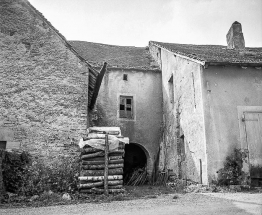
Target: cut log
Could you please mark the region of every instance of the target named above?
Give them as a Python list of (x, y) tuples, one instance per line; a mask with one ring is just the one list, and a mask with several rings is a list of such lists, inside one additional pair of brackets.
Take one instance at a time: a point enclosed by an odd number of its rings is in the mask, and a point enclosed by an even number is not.
[[(82, 165), (82, 168), (85, 170), (103, 170), (105, 167), (105, 165), (103, 164), (99, 165)], [(110, 169), (123, 168), (124, 166), (123, 162), (122, 164), (109, 164), (108, 167)]]
[[(80, 174), (80, 176), (102, 176), (104, 175), (104, 171), (102, 170), (82, 170)], [(123, 168), (119, 168), (117, 169), (109, 169), (108, 174), (109, 175), (116, 175), (123, 174)]]
[[(104, 176), (81, 176), (78, 178), (81, 182), (82, 180), (91, 181), (100, 181), (104, 180)], [(123, 179), (123, 175), (110, 175), (109, 177), (108, 175), (108, 180), (121, 180)]]
[(82, 155), (81, 158), (82, 160), (89, 159), (96, 157), (103, 157), (104, 156), (104, 152), (102, 151), (100, 152), (98, 152), (90, 154)]
[(99, 149), (93, 148), (89, 147), (91, 148), (82, 148), (81, 150), (81, 154), (87, 154), (91, 153), (100, 152), (103, 150)]
[[(92, 153), (104, 151), (101, 149), (99, 149), (91, 147), (85, 148), (85, 147), (81, 149), (81, 153), (82, 155), (84, 154), (88, 154)], [(124, 148), (123, 146), (119, 146), (118, 149), (113, 151), (109, 152), (109, 154), (123, 154), (124, 152)]]
[(122, 189), (123, 187), (123, 185), (117, 185), (113, 186), (108, 186), (109, 189)]
[(108, 180), (108, 185), (113, 186), (119, 185), (123, 185), (123, 180), (110, 180), (109, 182)]
[[(100, 187), (104, 185), (104, 181), (100, 181), (100, 182), (91, 183), (79, 184), (79, 186), (77, 186), (81, 189), (82, 188), (87, 188)], [(123, 185), (123, 180), (116, 180), (112, 181), (108, 181), (108, 186), (112, 186)]]
[[(91, 194), (96, 193), (100, 194), (104, 193), (104, 189), (96, 188), (93, 188), (89, 189), (79, 189), (81, 190), (78, 192), (82, 193), (86, 193)], [(109, 193), (123, 193), (126, 191), (123, 189), (119, 188), (119, 189), (117, 188), (115, 189), (109, 189)]]
[[(123, 193), (124, 191), (124, 189), (108, 189), (109, 193)], [(90, 189), (96, 193), (104, 193), (104, 189), (94, 188)]]
[(84, 188), (89, 188), (100, 187), (104, 185), (104, 181), (100, 181), (102, 182), (88, 183), (84, 184), (80, 184), (78, 187), (79, 189)]
[(109, 156), (109, 160), (120, 160), (124, 158), (121, 156)]
[[(104, 155), (99, 156), (91, 157), (87, 155), (82, 155), (81, 158), (82, 160), (93, 161), (104, 161)], [(114, 156), (109, 156), (109, 161), (112, 160), (119, 160), (123, 159), (123, 156), (118, 156), (112, 155)], [(84, 157), (82, 159), (82, 156), (86, 156)], [(95, 154), (97, 153), (94, 153), (91, 155)], [(99, 151), (98, 153), (100, 153)]]
[[(95, 165), (104, 164), (104, 161), (100, 160), (102, 161), (93, 161), (95, 160), (85, 161), (83, 159), (82, 164), (83, 165)], [(109, 164), (117, 164), (124, 163), (124, 160), (122, 159), (118, 159), (120, 160), (109, 160)]]
[(109, 149), (108, 134), (106, 134), (105, 137), (105, 162), (104, 167), (105, 165), (104, 170), (104, 194), (107, 196), (109, 194), (108, 187), (108, 178), (109, 170), (108, 165), (109, 167)]
[(5, 153), (4, 150), (0, 149), (0, 204), (4, 198), (4, 193), (5, 189), (4, 188), (3, 173), (2, 167), (3, 165), (2, 166), (4, 154)]
[(109, 155), (114, 155), (112, 156), (119, 155), (123, 155), (125, 152), (125, 150), (120, 150), (116, 151), (113, 151), (109, 152)]

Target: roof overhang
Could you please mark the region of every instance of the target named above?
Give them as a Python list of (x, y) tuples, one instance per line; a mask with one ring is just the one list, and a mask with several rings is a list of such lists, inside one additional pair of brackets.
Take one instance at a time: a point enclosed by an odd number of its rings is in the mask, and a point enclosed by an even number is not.
[(192, 56), (192, 57), (184, 55), (182, 53), (172, 50), (160, 45), (155, 43), (151, 41), (150, 42), (150, 43), (162, 49), (164, 49), (169, 52), (184, 59), (186, 59), (199, 64), (203, 66), (204, 68), (208, 68), (210, 66), (231, 66), (248, 67), (255, 67), (259, 68), (262, 67), (262, 63), (243, 62), (225, 62), (227, 61), (219, 62), (210, 62), (199, 59), (196, 59), (196, 58)]

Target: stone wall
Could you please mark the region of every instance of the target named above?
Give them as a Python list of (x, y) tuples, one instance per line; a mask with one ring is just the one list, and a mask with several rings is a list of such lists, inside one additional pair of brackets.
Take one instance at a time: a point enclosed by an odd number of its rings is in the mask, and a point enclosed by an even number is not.
[[(211, 66), (207, 69), (203, 70), (203, 92), (205, 112), (206, 131), (207, 141), (208, 166), (209, 180), (210, 182), (217, 179), (217, 171), (224, 166), (225, 159), (233, 152), (234, 148), (248, 149), (250, 153), (257, 153), (261, 153), (261, 147), (259, 152), (259, 148), (247, 136), (247, 128), (244, 120), (242, 120), (243, 114), (244, 112), (262, 113), (262, 98), (261, 94), (262, 90), (262, 76), (261, 69), (249, 67), (245, 68), (234, 66), (228, 66), (224, 67), (220, 66)], [(252, 136), (256, 137), (257, 131), (259, 135), (258, 127), (254, 127)], [(249, 147), (247, 141), (251, 141)], [(254, 148), (252, 149), (252, 144)]]
[[(173, 53), (162, 48), (159, 54), (159, 48), (153, 45), (152, 44), (149, 48), (154, 59), (162, 64), (162, 80), (163, 102), (163, 126), (162, 151), (160, 159), (163, 168), (171, 170), (180, 177), (190, 179), (197, 182), (207, 183), (206, 158), (204, 120), (202, 95), (201, 74), (201, 65), (174, 55)], [(203, 166), (200, 168), (200, 159)], [(202, 168), (202, 179), (200, 170)]]
[(59, 156), (70, 155), (75, 153), (75, 145), (88, 126), (88, 112), (87, 108), (88, 96), (88, 69), (86, 64), (80, 61), (78, 57), (67, 48), (66, 43), (50, 25), (33, 9), (28, 5), (27, 1), (19, 0), (1, 0), (0, 5), (0, 114), (0, 141), (7, 141), (7, 145), (19, 145), (22, 149), (30, 152), (33, 156), (43, 158), (49, 160), (55, 159)]

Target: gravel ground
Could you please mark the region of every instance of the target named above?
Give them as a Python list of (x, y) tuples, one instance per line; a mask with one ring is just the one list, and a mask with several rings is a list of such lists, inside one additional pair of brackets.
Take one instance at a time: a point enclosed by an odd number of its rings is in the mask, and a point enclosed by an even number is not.
[[(206, 215), (218, 214), (221, 215), (225, 214), (228, 215), (243, 215), (252, 214), (234, 204), (235, 203), (224, 198), (220, 198), (194, 193), (188, 194), (171, 194), (158, 196), (157, 198), (148, 198), (126, 201), (116, 201), (109, 203), (99, 203), (95, 204), (93, 203), (73, 205), (55, 206), (36, 208), (22, 208), (4, 209), (0, 209), (0, 214), (11, 215), (40, 215), (44, 214), (53, 215), (71, 214), (102, 215), (132, 215), (130, 214), (139, 215), (185, 215), (183, 214)], [(179, 198), (174, 198), (175, 196)]]
[(262, 193), (219, 193), (205, 193), (204, 195), (230, 200), (234, 203), (233, 204), (251, 214), (258, 215), (262, 215)]

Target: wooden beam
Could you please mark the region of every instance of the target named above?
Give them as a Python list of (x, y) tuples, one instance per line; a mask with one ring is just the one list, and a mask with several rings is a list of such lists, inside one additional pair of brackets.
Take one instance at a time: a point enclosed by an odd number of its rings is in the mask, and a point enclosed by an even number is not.
[(105, 137), (105, 160), (104, 175), (104, 193), (107, 197), (109, 193), (108, 188), (108, 157), (109, 147), (108, 134), (106, 134)]
[(105, 73), (107, 69), (107, 64), (105, 61), (104, 64), (101, 70), (100, 71), (99, 75), (97, 76), (96, 83), (94, 89), (93, 96), (92, 94), (91, 102), (89, 106), (89, 108), (92, 110), (93, 109), (97, 99), (100, 87)]

